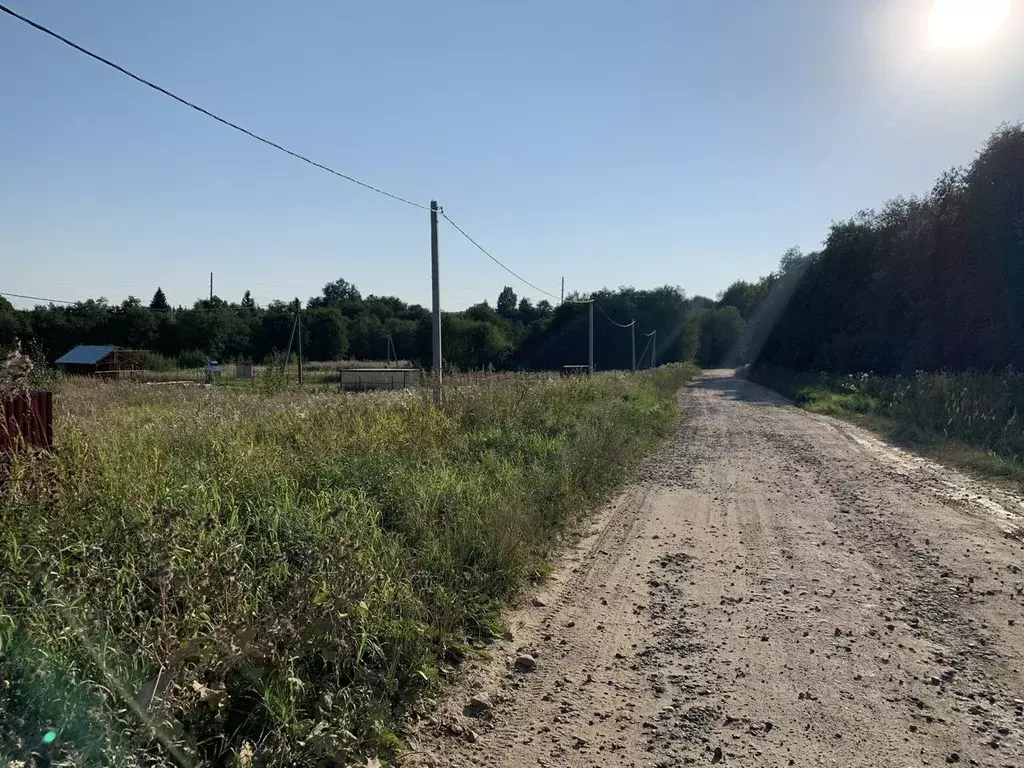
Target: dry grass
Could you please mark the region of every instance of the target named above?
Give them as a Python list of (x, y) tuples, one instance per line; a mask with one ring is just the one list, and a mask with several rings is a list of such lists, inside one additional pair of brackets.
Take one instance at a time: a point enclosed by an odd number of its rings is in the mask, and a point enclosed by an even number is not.
[[(443, 409), (416, 391), (346, 396), (335, 393), (64, 382), (58, 393), (57, 451), (46, 457), (16, 456), (3, 486), (0, 556), (0, 765), (38, 748), (62, 765), (236, 765), (243, 753), (266, 765), (340, 765), (370, 753), (385, 756), (401, 748), (400, 723), (419, 697), (435, 685), (441, 668), (495, 628), (499, 609), (542, 564), (551, 547), (667, 432), (675, 416), (674, 393), (695, 371), (680, 365), (638, 375), (608, 374), (579, 379), (507, 375), (451, 379)], [(40, 741), (49, 728), (58, 734), (52, 746)]]

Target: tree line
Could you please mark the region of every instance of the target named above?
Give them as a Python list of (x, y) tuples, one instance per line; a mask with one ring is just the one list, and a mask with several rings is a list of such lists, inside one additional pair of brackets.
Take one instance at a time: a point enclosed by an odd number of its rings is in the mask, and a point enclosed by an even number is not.
[(1024, 366), (1024, 125), (1005, 125), (991, 135), (971, 163), (943, 172), (927, 196), (892, 199), (878, 211), (863, 211), (848, 220), (832, 223), (822, 249), (810, 254), (790, 253), (776, 273), (754, 284), (737, 282), (720, 299), (736, 307), (746, 321), (741, 347), (743, 356), (755, 361), (797, 370), (906, 374), (918, 371), (1019, 368)]
[[(630, 331), (613, 325), (637, 320), (635, 355), (640, 366), (651, 365), (651, 347), (645, 334), (657, 329), (657, 362), (695, 361), (706, 367), (754, 362), (794, 369), (846, 372), (908, 373), (919, 370), (1024, 367), (1024, 127), (1017, 123), (996, 130), (970, 164), (945, 171), (927, 196), (891, 199), (880, 211), (862, 211), (849, 220), (832, 223), (821, 250), (806, 254), (791, 248), (774, 272), (753, 282), (737, 280), (715, 299), (687, 295), (679, 287), (605, 289), (591, 295), (602, 311), (595, 312), (595, 364), (599, 370), (631, 368), (634, 354)], [(77, 344), (107, 344), (150, 351), (153, 364), (196, 367), (208, 360), (266, 362), (279, 358), (288, 345), (296, 313), (301, 308), (302, 351), (308, 360), (384, 360), (391, 344), (398, 357), (426, 367), (430, 364), (431, 317), (427, 309), (392, 296), (365, 295), (345, 279), (337, 279), (302, 306), (297, 299), (258, 306), (248, 291), (235, 303), (214, 296), (187, 307), (171, 307), (158, 287), (148, 305), (133, 296), (116, 305), (99, 298), (68, 305), (47, 304), (20, 311), (0, 296), (0, 346), (9, 347), (18, 339), (34, 358), (50, 363)], [(506, 285), (492, 306), (488, 301), (442, 316), (442, 335), (445, 363), (460, 369), (551, 369), (588, 363), (588, 311), (579, 294), (570, 294), (564, 303), (531, 302)]]
[[(389, 342), (398, 357), (426, 367), (431, 363), (431, 320), (429, 310), (392, 296), (363, 296), (356, 287), (342, 278), (326, 284), (321, 293), (301, 305), (297, 299), (258, 306), (248, 291), (235, 303), (216, 297), (197, 301), (190, 307), (171, 307), (160, 287), (147, 304), (133, 296), (116, 305), (99, 298), (71, 304), (45, 304), (21, 311), (0, 297), (0, 345), (10, 347), (17, 339), (33, 357), (50, 363), (78, 344), (107, 344), (150, 352), (148, 364), (153, 367), (197, 367), (209, 360), (266, 362), (278, 360), (287, 347), (298, 309), (304, 357), (315, 362), (345, 359), (382, 360), (388, 355)], [(506, 285), (493, 304), (485, 300), (463, 311), (442, 314), (442, 337), (445, 363), (460, 369), (551, 369), (588, 362), (588, 308), (575, 293), (557, 307), (544, 300), (534, 304)], [(730, 345), (721, 335), (739, 334), (735, 309), (720, 309), (715, 301), (702, 297), (688, 298), (680, 288), (667, 286), (651, 290), (628, 288), (599, 291), (588, 297), (598, 302), (601, 310), (595, 312), (595, 366), (600, 369), (630, 369), (635, 354), (639, 366), (651, 365), (653, 343), (642, 334), (657, 330), (657, 363), (699, 359), (706, 364), (716, 361)], [(616, 327), (605, 315), (622, 324), (637, 319), (635, 351), (629, 330)]]

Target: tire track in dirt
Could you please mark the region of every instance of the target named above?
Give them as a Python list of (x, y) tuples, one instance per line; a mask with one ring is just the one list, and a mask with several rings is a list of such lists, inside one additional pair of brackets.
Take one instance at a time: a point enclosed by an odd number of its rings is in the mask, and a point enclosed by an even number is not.
[[(1020, 524), (1021, 500), (889, 446), (855, 427), (797, 410), (771, 392), (721, 372), (703, 377), (683, 398), (684, 419), (674, 439), (642, 468), (633, 484), (595, 517), (593, 532), (566, 556), (536, 600), (510, 613), (511, 637), (494, 643), (492, 660), (468, 663), (458, 687), (414, 732), (406, 764), (440, 766), (592, 766), (761, 765), (908, 766), (935, 765), (1024, 766), (1024, 544), (1010, 533)], [(537, 659), (533, 673), (516, 672), (512, 662), (525, 651)], [(463, 711), (469, 697), (482, 694), (484, 707)]]

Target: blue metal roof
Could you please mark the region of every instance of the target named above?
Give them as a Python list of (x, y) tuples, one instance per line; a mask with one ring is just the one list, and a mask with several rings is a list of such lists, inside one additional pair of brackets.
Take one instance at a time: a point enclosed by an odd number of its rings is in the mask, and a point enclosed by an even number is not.
[(63, 356), (56, 360), (56, 364), (94, 364), (98, 363), (115, 351), (115, 346), (80, 345), (71, 350)]

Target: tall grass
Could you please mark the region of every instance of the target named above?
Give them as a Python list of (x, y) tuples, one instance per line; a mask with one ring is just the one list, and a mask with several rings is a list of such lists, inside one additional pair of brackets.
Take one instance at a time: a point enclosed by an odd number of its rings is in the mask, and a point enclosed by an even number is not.
[(157, 387), (84, 381), (64, 382), (58, 396), (57, 450), (49, 456), (14, 456), (0, 490), (0, 766), (36, 750), (75, 765), (340, 765), (370, 753), (385, 756), (401, 748), (400, 722), (416, 698), (436, 684), (441, 666), (458, 659), (475, 638), (486, 638), (497, 626), (499, 607), (539, 570), (550, 549), (673, 425), (674, 394), (695, 371), (691, 366), (668, 366), (648, 373), (573, 379), (507, 375), (452, 383), (443, 409), (412, 392), (362, 395)]
[(999, 373), (970, 371), (962, 372), (920, 373), (908, 377), (867, 374), (843, 375), (818, 372), (795, 372), (769, 366), (758, 366), (749, 372), (750, 378), (779, 391), (813, 410), (840, 415), (845, 412), (866, 413), (894, 420), (912, 437), (923, 440), (940, 440), (964, 443), (1019, 463), (1024, 461), (1024, 374), (1011, 370)]

